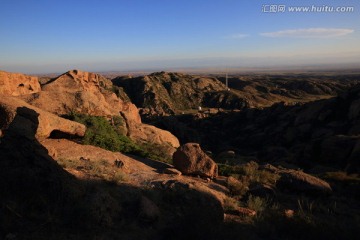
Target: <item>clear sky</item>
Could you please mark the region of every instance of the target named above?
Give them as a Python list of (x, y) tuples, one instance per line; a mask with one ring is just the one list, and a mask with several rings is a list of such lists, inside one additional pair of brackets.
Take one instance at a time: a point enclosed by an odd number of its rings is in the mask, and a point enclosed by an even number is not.
[[(63, 72), (71, 69), (78, 68), (89, 71), (111, 71), (172, 68), (201, 67), (251, 67), (326, 64), (339, 64), (360, 63), (360, 0), (354, 0), (134, 0), (0, 0), (0, 70), (29, 73)], [(311, 10), (301, 9), (296, 12), (292, 7), (309, 7)]]

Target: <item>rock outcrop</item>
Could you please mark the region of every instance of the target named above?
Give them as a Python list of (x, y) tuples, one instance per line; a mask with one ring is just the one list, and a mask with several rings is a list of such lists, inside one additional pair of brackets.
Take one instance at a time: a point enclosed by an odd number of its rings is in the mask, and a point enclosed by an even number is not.
[[(42, 86), (42, 92), (24, 99), (30, 104), (45, 110), (60, 115), (67, 114), (71, 111), (90, 115), (106, 116), (119, 115), (119, 112), (124, 110), (129, 113), (137, 112), (131, 108), (137, 108), (130, 103), (126, 103), (117, 97), (115, 93), (111, 91), (112, 82), (98, 74), (80, 71), (78, 70), (73, 70), (63, 74), (58, 77), (51, 80)], [(135, 120), (137, 117), (133, 117)]]
[(212, 178), (218, 176), (218, 167), (216, 163), (209, 157), (202, 150), (199, 144), (193, 143), (188, 143), (183, 145), (174, 153), (173, 158), (173, 163), (176, 168), (186, 175), (198, 175), (204, 177), (208, 177)]
[(2, 96), (0, 100), (0, 127), (5, 136), (8, 131), (17, 132), (18, 135), (26, 137), (33, 137), (32, 131), (35, 131), (35, 137), (40, 138), (46, 138), (55, 132), (59, 132), (70, 135), (79, 136), (84, 136), (86, 128), (82, 124), (65, 119), (30, 105), (17, 98)]
[(32, 105), (58, 115), (65, 115), (74, 112), (90, 115), (109, 117), (114, 116), (122, 118), (124, 133), (133, 140), (140, 142), (146, 142), (154, 144), (163, 145), (166, 152), (171, 156), (175, 149), (180, 145), (178, 139), (168, 131), (162, 130), (150, 125), (142, 124), (141, 118), (138, 110), (136, 106), (130, 102), (120, 99), (113, 91), (113, 86), (111, 81), (98, 74), (76, 70), (72, 70), (57, 77), (44, 84), (41, 92), (33, 95), (22, 98)]
[(30, 94), (40, 92), (41, 90), (40, 84), (38, 78), (39, 77), (28, 76), (23, 74), (0, 71), (0, 95), (13, 96), (17, 96)]

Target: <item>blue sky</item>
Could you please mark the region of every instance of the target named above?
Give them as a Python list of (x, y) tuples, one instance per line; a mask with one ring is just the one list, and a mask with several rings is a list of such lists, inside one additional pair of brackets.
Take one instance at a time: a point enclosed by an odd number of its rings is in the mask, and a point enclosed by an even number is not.
[[(27, 0), (0, 0), (0, 70), (30, 73), (62, 72), (75, 68), (91, 71), (105, 71), (178, 68), (195, 67), (250, 67), (295, 66), (317, 64), (337, 64), (360, 63), (360, 1), (356, 0), (206, 0), (179, 1), (175, 0)], [(294, 6), (307, 7), (353, 7), (353, 12), (290, 12), (289, 8)], [(285, 12), (269, 12), (271, 5), (285, 5)]]

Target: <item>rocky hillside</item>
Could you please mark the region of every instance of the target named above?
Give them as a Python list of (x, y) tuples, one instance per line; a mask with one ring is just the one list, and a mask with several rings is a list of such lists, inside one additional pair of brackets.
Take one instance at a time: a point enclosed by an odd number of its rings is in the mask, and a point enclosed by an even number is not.
[(246, 101), (232, 92), (228, 91), (225, 85), (215, 78), (194, 76), (176, 73), (157, 72), (146, 76), (133, 78), (125, 77), (119, 77), (112, 80), (115, 85), (123, 87), (133, 103), (138, 107), (143, 109), (143, 114), (156, 115), (162, 115), (180, 113), (185, 110), (196, 109), (200, 106), (204, 107), (234, 109), (241, 109), (249, 105)]
[[(321, 174), (312, 175), (297, 169), (309, 163), (308, 156), (328, 162), (333, 161), (334, 165), (357, 171), (358, 167), (358, 148), (360, 87), (338, 97), (311, 103), (293, 105), (279, 104), (263, 109), (244, 109), (240, 112), (207, 112), (160, 118), (162, 124), (178, 135), (180, 139), (197, 137), (201, 144), (190, 142), (179, 147), (179, 140), (169, 132), (142, 123), (137, 108), (125, 99), (121, 89), (114, 87), (110, 81), (96, 74), (74, 70), (47, 81), (40, 92), (13, 97), (11, 93), (0, 94), (0, 239), (260, 239), (355, 239), (359, 234), (359, 191), (360, 177), (355, 174), (320, 170)], [(154, 142), (164, 147), (160, 151), (171, 153), (176, 149), (172, 159), (173, 165), (139, 155), (138, 151), (125, 155), (115, 145), (121, 144), (123, 148), (136, 146), (126, 136), (150, 144), (150, 148), (155, 148)], [(215, 89), (219, 82), (210, 79), (196, 81), (194, 89)], [(204, 147), (208, 149), (228, 150), (220, 154), (203, 151)], [(214, 102), (222, 102), (214, 94), (219, 92), (208, 90)], [(69, 119), (62, 118), (63, 114), (73, 117)]]
[(198, 109), (199, 105), (205, 108), (219, 108), (231, 110), (237, 109), (267, 107), (280, 102), (291, 103), (306, 102), (333, 97), (358, 83), (357, 75), (347, 74), (342, 75), (330, 74), (326, 75), (306, 74), (283, 75), (279, 74), (239, 75), (229, 76), (228, 81), (230, 90), (226, 89), (224, 76), (200, 76), (177, 73), (158, 72), (149, 75), (131, 78), (130, 76), (118, 77), (112, 80), (115, 85), (122, 87), (129, 96), (134, 104), (141, 109), (141, 115), (146, 117), (185, 113), (192, 109)]
[[(95, 236), (108, 239), (145, 239), (149, 237), (153, 239), (163, 235), (169, 238), (174, 231), (180, 233), (178, 229), (190, 229), (195, 227), (194, 236), (205, 233), (205, 226), (210, 225), (215, 227), (222, 223), (224, 216), (223, 212), (224, 192), (212, 189), (206, 181), (173, 175), (158, 174), (170, 165), (154, 162), (156, 168), (144, 164), (141, 159), (135, 159), (116, 152), (111, 152), (94, 146), (82, 145), (66, 139), (50, 139), (46, 133), (53, 130), (79, 137), (84, 136), (84, 126), (61, 118), (29, 105), (18, 99), (2, 96), (0, 103), (0, 114), (2, 134), (0, 141), (0, 189), (2, 194), (0, 201), (0, 239), (91, 239)], [(192, 203), (201, 202), (201, 206)], [(185, 191), (187, 197), (183, 198)]]
[[(309, 239), (314, 238), (339, 239), (352, 239), (359, 234), (358, 220), (348, 216), (358, 216), (357, 202), (332, 187), (328, 182), (300, 171), (274, 167), (270, 165), (260, 165), (252, 161), (240, 163), (230, 169), (219, 166), (203, 152), (198, 144), (187, 144), (179, 148), (173, 159), (181, 165), (184, 176), (170, 165), (135, 157), (126, 156), (118, 152), (111, 152), (94, 146), (82, 145), (66, 139), (55, 139), (39, 137), (38, 132), (47, 123), (40, 118), (43, 112), (20, 101), (9, 101), (0, 101), (1, 119), (8, 119), (0, 145), (0, 189), (2, 193), (0, 200), (0, 236), (4, 239), (141, 239), (231, 239), (241, 238), (260, 239), (270, 235), (277, 239)], [(71, 135), (83, 135), (78, 131), (69, 131), (58, 126), (58, 131), (65, 131)], [(192, 177), (199, 174), (211, 178)]]
[(358, 158), (360, 141), (359, 137), (360, 129), (360, 87), (358, 86), (336, 97), (303, 104), (289, 104), (279, 103), (265, 109), (246, 109), (241, 112), (209, 114), (184, 115), (159, 118), (155, 124), (174, 133), (183, 142), (194, 141), (201, 142), (209, 150), (218, 153), (224, 150), (235, 150), (241, 154), (254, 157), (266, 162), (291, 163), (310, 169), (316, 165), (321, 164), (339, 169), (346, 169), (353, 172), (360, 172)]

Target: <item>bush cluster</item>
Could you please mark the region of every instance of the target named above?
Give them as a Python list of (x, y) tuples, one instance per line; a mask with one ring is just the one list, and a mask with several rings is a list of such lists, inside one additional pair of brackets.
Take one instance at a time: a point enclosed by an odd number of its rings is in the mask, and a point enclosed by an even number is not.
[(93, 116), (76, 113), (73, 112), (68, 115), (64, 116), (65, 118), (84, 124), (87, 128), (84, 138), (81, 140), (83, 144), (91, 145), (95, 146), (115, 152), (127, 153), (150, 159), (162, 161), (167, 162), (170, 160), (168, 156), (164, 155), (164, 151), (161, 151), (162, 146), (149, 143), (136, 143), (126, 136), (122, 134), (122, 131), (120, 130), (124, 120), (119, 116), (113, 118), (111, 122), (105, 118), (100, 116)]

